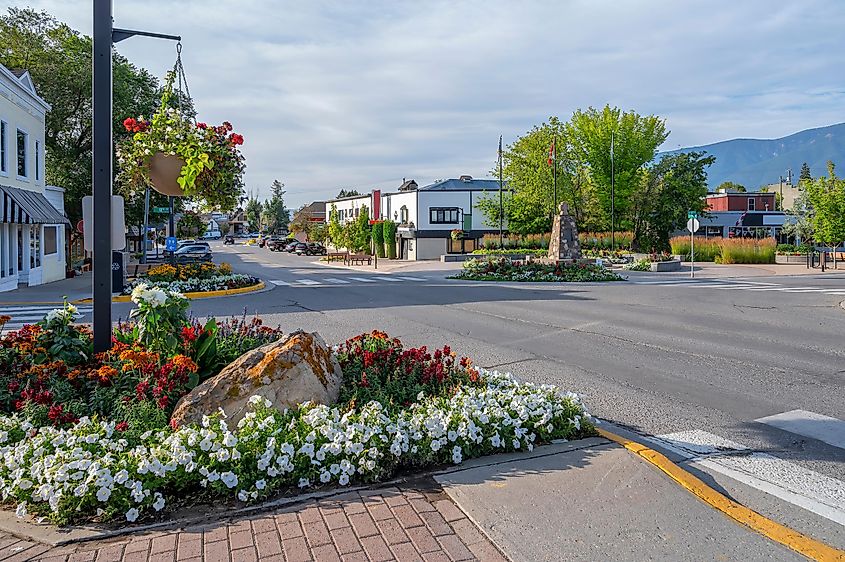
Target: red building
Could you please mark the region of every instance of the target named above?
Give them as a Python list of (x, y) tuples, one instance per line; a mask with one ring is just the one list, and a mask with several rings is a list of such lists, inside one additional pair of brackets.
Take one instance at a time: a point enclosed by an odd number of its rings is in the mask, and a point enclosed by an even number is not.
[(708, 206), (707, 210), (715, 212), (734, 211), (775, 211), (775, 193), (750, 192), (746, 193), (724, 192), (707, 194), (706, 199)]

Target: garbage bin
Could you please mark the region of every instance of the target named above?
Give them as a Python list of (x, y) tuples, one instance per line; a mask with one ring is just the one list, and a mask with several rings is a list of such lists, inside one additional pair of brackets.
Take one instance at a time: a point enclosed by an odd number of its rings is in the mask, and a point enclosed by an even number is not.
[(124, 252), (113, 250), (112, 255), (112, 262), (111, 266), (112, 272), (112, 293), (123, 293), (124, 286), (125, 272), (126, 270), (124, 260)]

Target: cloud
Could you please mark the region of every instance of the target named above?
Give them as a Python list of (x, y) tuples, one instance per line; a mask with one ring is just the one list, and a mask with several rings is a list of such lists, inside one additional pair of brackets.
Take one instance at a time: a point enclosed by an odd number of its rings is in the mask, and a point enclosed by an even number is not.
[[(330, 196), (343, 186), (365, 190), (398, 186), (404, 176), (423, 182), (467, 173), (484, 178), (494, 165), (499, 133), (509, 142), (552, 114), (566, 119), (574, 109), (609, 103), (665, 117), (672, 133), (664, 148), (702, 144), (734, 137), (774, 137), (839, 121), (845, 91), (839, 71), (845, 61), (845, 41), (839, 31), (845, 23), (845, 7), (836, 0), (820, 0), (798, 3), (766, 1), (652, 2), (571, 0), (558, 2), (450, 1), (216, 1), (124, 1), (115, 4), (116, 26), (182, 34), (185, 71), (202, 120), (214, 123), (228, 118), (246, 138), (247, 187), (265, 197), (274, 177), (286, 182), (291, 206)], [(159, 76), (172, 66), (175, 55), (172, 43), (135, 37), (118, 45), (120, 52)], [(84, 33), (91, 33), (90, 1), (42, 0), (27, 3), (46, 10)]]

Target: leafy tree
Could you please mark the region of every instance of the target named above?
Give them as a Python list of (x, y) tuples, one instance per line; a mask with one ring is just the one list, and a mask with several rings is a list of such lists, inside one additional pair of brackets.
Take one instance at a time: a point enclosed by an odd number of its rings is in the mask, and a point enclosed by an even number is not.
[(344, 233), (343, 228), (339, 220), (339, 214), (335, 204), (331, 204), (329, 213), (328, 232), (327, 230), (328, 238), (336, 248), (345, 247), (347, 245), (343, 243)]
[(249, 226), (250, 230), (255, 231), (261, 229), (261, 218), (263, 207), (257, 198), (251, 197), (247, 202), (245, 209), (245, 216)]
[(672, 232), (679, 229), (687, 222), (687, 211), (704, 212), (706, 206), (705, 197), (707, 193), (707, 177), (706, 168), (715, 162), (715, 156), (706, 156), (704, 152), (691, 152), (664, 156), (658, 163), (651, 166), (640, 174), (640, 184), (633, 194), (631, 202), (631, 220), (634, 236), (632, 244), (634, 250), (662, 251), (669, 249), (669, 238)]
[(371, 235), (377, 256), (381, 258), (385, 257), (383, 222), (377, 222), (372, 225)]
[(803, 243), (813, 239), (813, 219), (814, 211), (804, 188), (805, 182), (802, 182), (800, 192), (794, 201), (792, 209), (785, 212), (794, 217), (794, 222), (787, 222), (783, 225), (782, 230), (783, 234), (790, 237), (794, 237), (799, 241)]
[(634, 192), (641, 184), (640, 174), (644, 166), (654, 160), (657, 149), (668, 136), (664, 120), (654, 115), (643, 116), (633, 111), (623, 112), (620, 108), (607, 106), (600, 110), (590, 107), (586, 111), (576, 110), (566, 128), (568, 141), (572, 144), (572, 157), (578, 162), (585, 162), (589, 168), (591, 177), (595, 185), (604, 223), (610, 227), (611, 209), (611, 178), (613, 175), (616, 223), (617, 229), (631, 227), (631, 205)]
[(321, 242), (321, 243), (326, 241), (328, 234), (328, 225), (324, 223), (310, 222), (307, 228), (307, 235), (309, 240)]
[[(92, 40), (58, 21), (47, 13), (27, 8), (9, 8), (7, 14), (0, 17), (0, 63), (9, 68), (22, 68), (28, 70), (38, 92), (52, 107), (46, 116), (45, 145), (46, 182), (65, 188), (66, 211), (72, 224), (81, 218), (81, 197), (91, 194), (92, 178), (91, 156), (92, 152)], [(113, 128), (116, 140), (127, 134), (121, 123), (125, 117), (152, 113), (160, 103), (161, 90), (157, 79), (143, 69), (137, 68), (120, 55), (113, 54)], [(143, 213), (143, 198), (127, 201), (126, 210), (129, 224), (140, 224), (139, 215)], [(188, 99), (184, 104), (190, 108)]]
[(304, 205), (295, 214), (294, 218), (289, 222), (288, 229), (293, 233), (304, 232), (308, 232), (309, 223), (311, 223), (312, 213), (306, 209)]
[(396, 242), (395, 238), (397, 229), (397, 226), (395, 222), (391, 220), (387, 220), (382, 223), (384, 243), (387, 251), (387, 257), (390, 259), (396, 259)]
[[(820, 243), (833, 248), (845, 242), (845, 180), (836, 177), (834, 163), (828, 161), (828, 177), (821, 177), (804, 183), (805, 190), (809, 203), (813, 209), (813, 214), (811, 219), (815, 240)], [(836, 268), (836, 262), (834, 258), (834, 265)]]
[(359, 196), (361, 195), (357, 190), (353, 189), (341, 189), (338, 194), (336, 198), (338, 199), (346, 197), (350, 197)]
[(177, 235), (180, 237), (191, 237), (199, 235), (205, 232), (207, 226), (196, 211), (185, 211), (182, 214), (177, 223)]
[(274, 179), (271, 189), (272, 193), (271, 198), (265, 202), (262, 211), (262, 222), (271, 233), (280, 230), (288, 228), (290, 221), (290, 211), (285, 207), (284, 198), (285, 191), (284, 184)]
[(807, 162), (803, 162), (801, 168), (799, 178), (799, 183), (808, 180), (812, 180), (811, 170)]
[(738, 192), (742, 193), (747, 192), (746, 187), (740, 184), (730, 181), (725, 181), (720, 184), (717, 188), (717, 190), (724, 190), (728, 192)]
[(370, 231), (368, 207), (362, 204), (357, 217), (352, 221), (346, 224), (352, 225), (349, 238), (353, 251), (366, 251), (370, 246), (371, 235)]

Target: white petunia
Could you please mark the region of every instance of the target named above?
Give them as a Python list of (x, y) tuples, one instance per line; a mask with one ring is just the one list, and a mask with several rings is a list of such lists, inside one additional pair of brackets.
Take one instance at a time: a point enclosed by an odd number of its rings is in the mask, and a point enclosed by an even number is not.
[(228, 472), (221, 473), (220, 476), (221, 481), (229, 488), (234, 488), (238, 483), (238, 476), (230, 471), (226, 471)]
[(165, 500), (163, 496), (159, 493), (157, 491), (156, 496), (156, 500), (152, 505), (152, 507), (156, 510), (154, 511), (159, 511), (165, 507)]
[(139, 511), (138, 509), (133, 507), (128, 510), (125, 514), (126, 520), (130, 522), (132, 522), (136, 521), (139, 515)]
[(98, 489), (96, 496), (98, 501), (103, 502), (107, 502), (110, 497), (112, 493), (110, 489), (106, 487), (101, 487), (103, 488)]

